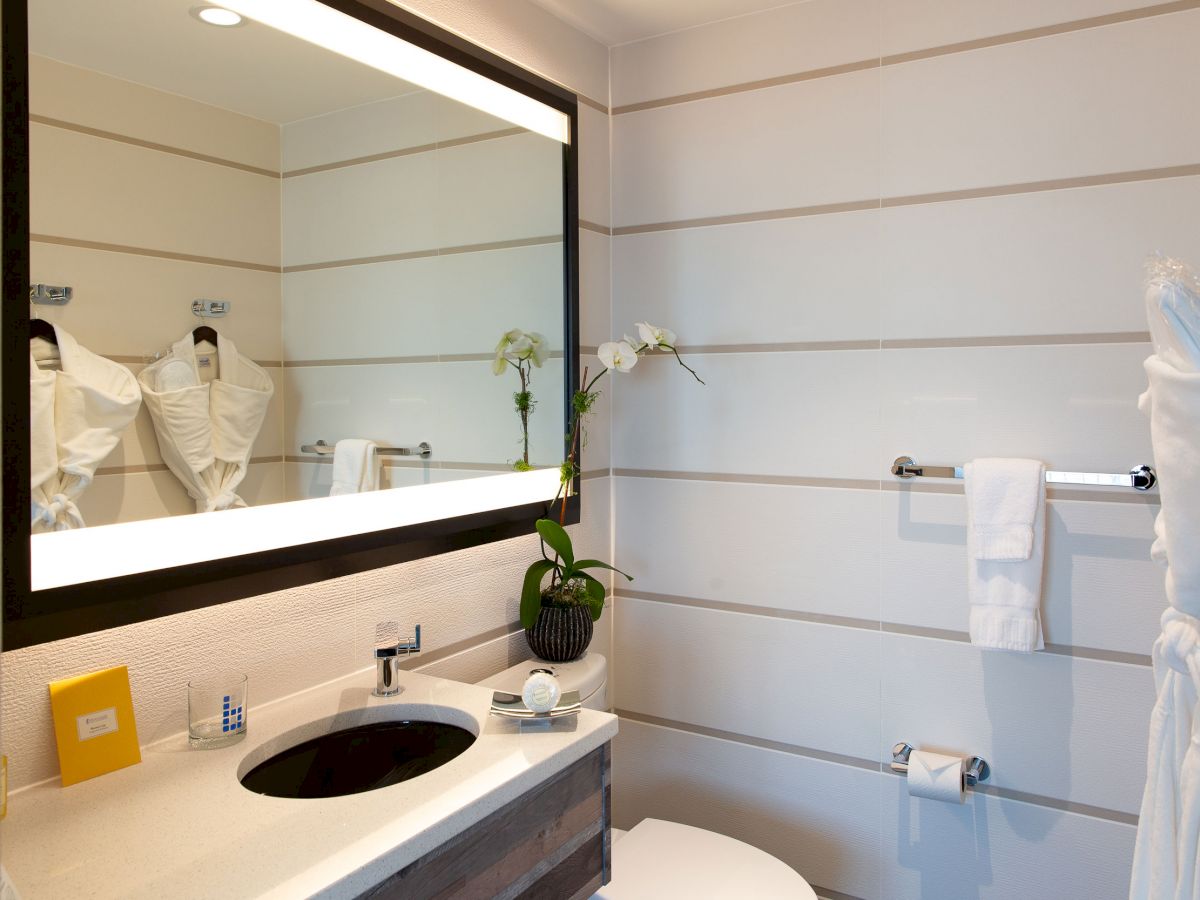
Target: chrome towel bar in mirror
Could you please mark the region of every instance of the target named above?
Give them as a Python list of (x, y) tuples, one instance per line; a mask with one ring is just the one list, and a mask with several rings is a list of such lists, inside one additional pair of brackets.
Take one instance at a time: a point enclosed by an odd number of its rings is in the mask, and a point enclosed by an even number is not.
[[(377, 455), (392, 456), (419, 456), (423, 458), (429, 458), (432, 454), (431, 445), (427, 442), (422, 442), (416, 447), (385, 447), (381, 446), (376, 448)], [(301, 445), (301, 452), (325, 456), (334, 454), (335, 446), (327, 443), (323, 440), (319, 440), (314, 444)]]
[[(1046, 483), (1075, 484), (1114, 487), (1131, 487), (1140, 491), (1150, 490), (1157, 482), (1156, 474), (1152, 466), (1140, 465), (1130, 470), (1128, 474), (1117, 474), (1055, 471), (1047, 470), (1045, 476)], [(911, 456), (902, 456), (895, 459), (891, 469), (893, 475), (903, 479), (924, 477), (963, 479), (963, 467), (919, 465)]]

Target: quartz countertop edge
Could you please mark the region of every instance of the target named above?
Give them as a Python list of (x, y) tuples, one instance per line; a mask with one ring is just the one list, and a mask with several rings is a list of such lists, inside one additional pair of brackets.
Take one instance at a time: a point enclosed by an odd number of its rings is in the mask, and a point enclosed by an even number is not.
[[(576, 716), (531, 725), (488, 715), (493, 690), (405, 671), (400, 674), (401, 693), (395, 698), (374, 698), (370, 692), (375, 678), (373, 667), (256, 708), (251, 680), (247, 738), (220, 750), (192, 751), (184, 733), (144, 746), (142, 763), (63, 789), (57, 780), (21, 789), (11, 796), (8, 817), (0, 826), (8, 872), (24, 900), (70, 896), (137, 898), (199, 896), (273, 898), (318, 897), (328, 900), (356, 897), (612, 739), (617, 731), (617, 716), (585, 708)], [(366, 722), (406, 718), (444, 721), (474, 729), (478, 739), (461, 756), (415, 779), (365, 793), (316, 801), (265, 797), (243, 788), (238, 779), (254, 764), (309, 737)], [(181, 719), (186, 716), (186, 694), (181, 699)]]

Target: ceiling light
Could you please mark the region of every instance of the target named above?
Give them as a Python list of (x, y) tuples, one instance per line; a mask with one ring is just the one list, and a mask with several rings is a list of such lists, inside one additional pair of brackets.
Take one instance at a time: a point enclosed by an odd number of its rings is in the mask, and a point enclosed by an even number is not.
[(473, 71), (314, 0), (228, 0), (226, 5), (244, 16), (381, 71), (463, 103), (563, 143), (569, 143), (569, 120), (565, 114), (525, 94), (495, 82)]
[(231, 10), (215, 6), (201, 6), (191, 9), (192, 14), (200, 20), (208, 24), (221, 27), (230, 27), (239, 25), (243, 23), (242, 16)]

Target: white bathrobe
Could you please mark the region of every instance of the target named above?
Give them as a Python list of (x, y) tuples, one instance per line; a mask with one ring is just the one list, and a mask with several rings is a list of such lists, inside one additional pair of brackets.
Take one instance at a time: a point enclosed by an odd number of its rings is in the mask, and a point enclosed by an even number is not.
[(1200, 696), (1200, 352), (1200, 284), (1179, 264), (1160, 259), (1153, 269), (1147, 295), (1156, 353), (1145, 361), (1150, 386), (1139, 405), (1149, 417), (1162, 504), (1156, 523), (1152, 557), (1167, 564), (1166, 589), (1170, 605), (1162, 617), (1162, 633), (1152, 649), (1157, 698), (1151, 719), (1147, 779), (1140, 815), (1130, 893), (1131, 900), (1200, 900), (1200, 761), (1198, 700)]
[(247, 506), (235, 491), (247, 472), (251, 451), (263, 423), (275, 386), (263, 368), (238, 353), (232, 341), (219, 335), (216, 349), (203, 341), (198, 349), (190, 332), (174, 344), (168, 354), (140, 372), (138, 378), (157, 436), (164, 461), (195, 501), (197, 512), (207, 512)]
[(55, 326), (57, 347), (42, 339), (33, 339), (30, 346), (31, 480), (31, 531), (37, 533), (81, 528), (85, 524), (75, 503), (93, 481), (95, 470), (119, 443), (122, 433), (136, 416), (141, 400), (137, 382), (129, 369), (84, 349), (67, 331)]

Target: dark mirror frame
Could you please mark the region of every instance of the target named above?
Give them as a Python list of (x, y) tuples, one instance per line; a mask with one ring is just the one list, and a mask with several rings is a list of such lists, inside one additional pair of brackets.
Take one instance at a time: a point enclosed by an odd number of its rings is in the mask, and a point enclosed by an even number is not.
[[(547, 512), (547, 504), (533, 503), (342, 538), (326, 540), (36, 592), (30, 591), (30, 470), (26, 303), (29, 281), (28, 9), (26, 0), (4, 0), (0, 37), (3, 72), (2, 224), (3, 308), (0, 312), (0, 411), (4, 432), (0, 489), (3, 502), (3, 649), (9, 650), (102, 630), (532, 533), (535, 520)], [(564, 229), (564, 422), (569, 422), (572, 392), (579, 379), (578, 101), (572, 93), (383, 0), (320, 0), (324, 4), (421, 47), (562, 111), (569, 117), (570, 142), (563, 147)], [(580, 483), (577, 477), (564, 511), (568, 525), (579, 522), (581, 505)]]

